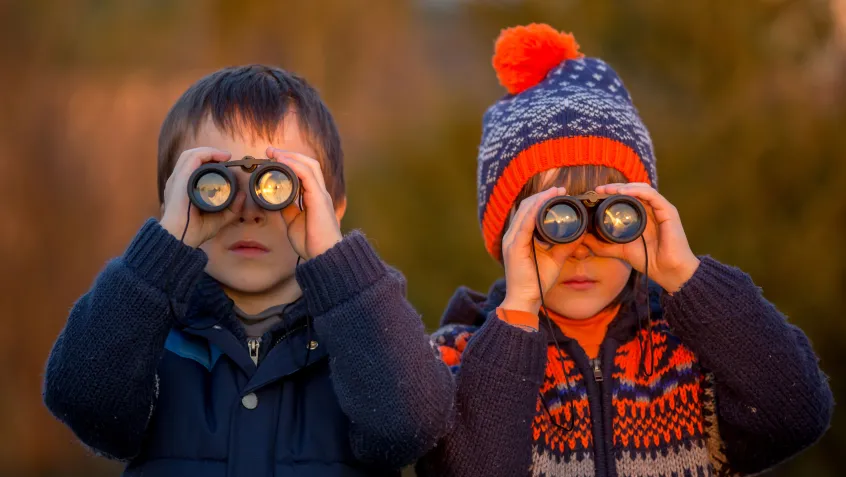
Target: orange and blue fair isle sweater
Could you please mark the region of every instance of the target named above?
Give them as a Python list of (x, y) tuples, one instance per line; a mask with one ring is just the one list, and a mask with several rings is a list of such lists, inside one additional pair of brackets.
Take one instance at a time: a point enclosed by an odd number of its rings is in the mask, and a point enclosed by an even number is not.
[[(816, 441), (829, 426), (833, 403), (830, 387), (805, 334), (786, 320), (743, 272), (706, 257), (690, 281), (677, 294), (651, 293), (651, 325), (647, 323), (646, 297), (622, 306), (608, 328), (595, 360), (589, 358), (578, 342), (544, 319), (536, 333), (497, 319), (495, 311), (504, 294), (504, 281), (496, 282), (487, 297), (464, 288), (458, 290), (445, 313), (442, 328), (432, 336), (433, 343), (456, 375), (457, 420), (451, 431), (432, 452), (418, 462), (417, 471), (420, 476), (680, 476), (741, 475), (759, 472), (787, 459)], [(560, 356), (554, 340), (561, 344)]]

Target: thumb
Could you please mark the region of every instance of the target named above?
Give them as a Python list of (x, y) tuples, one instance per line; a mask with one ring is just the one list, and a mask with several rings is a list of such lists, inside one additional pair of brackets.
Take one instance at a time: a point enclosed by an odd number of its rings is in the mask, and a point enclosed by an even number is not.
[(297, 217), (302, 212), (296, 202), (295, 202), (284, 208), (281, 212), (283, 219), (286, 225), (286, 227), (290, 227), (292, 223)]

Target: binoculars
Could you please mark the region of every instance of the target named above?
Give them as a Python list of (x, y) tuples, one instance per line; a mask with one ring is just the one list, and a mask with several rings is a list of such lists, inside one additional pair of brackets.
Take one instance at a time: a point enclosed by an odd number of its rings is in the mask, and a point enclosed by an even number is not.
[(233, 201), (238, 191), (238, 182), (230, 167), (240, 167), (246, 172), (250, 172), (249, 185), (249, 192), (254, 202), (264, 209), (271, 210), (280, 210), (291, 204), (300, 194), (300, 181), (289, 166), (267, 159), (257, 159), (250, 156), (246, 156), (241, 160), (204, 164), (194, 171), (188, 181), (187, 190), (191, 203), (203, 212), (212, 213), (226, 209)]
[(543, 204), (536, 218), (535, 237), (542, 241), (554, 244), (564, 244), (574, 242), (587, 231), (605, 242), (621, 244), (632, 242), (641, 236), (646, 227), (647, 217), (644, 206), (635, 198), (623, 195), (606, 195), (590, 191), (582, 195), (554, 197)]

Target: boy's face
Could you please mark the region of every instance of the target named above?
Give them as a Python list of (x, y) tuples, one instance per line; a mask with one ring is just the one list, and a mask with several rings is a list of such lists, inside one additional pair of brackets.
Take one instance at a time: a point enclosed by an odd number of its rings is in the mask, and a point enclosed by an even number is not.
[[(623, 291), (631, 274), (631, 266), (623, 260), (600, 256), (596, 252), (602, 250), (607, 253), (609, 248), (622, 246), (602, 243), (591, 233), (586, 233), (574, 243), (553, 245), (546, 252), (550, 254), (571, 254), (565, 261), (555, 284), (544, 296), (545, 304), (555, 312), (571, 319), (586, 319), (594, 316), (608, 306)], [(542, 190), (552, 186), (559, 169), (553, 169), (542, 174)], [(581, 189), (592, 190), (596, 184), (589, 184), (585, 187), (579, 187), (579, 193), (584, 193)]]
[[(208, 256), (206, 272), (218, 281), (236, 304), (247, 312), (256, 313), (271, 306), (290, 302), (302, 295), (294, 276), (298, 256), (290, 244), (281, 211), (269, 211), (258, 206), (247, 192), (245, 203), (238, 220), (223, 228), (211, 239), (199, 246)], [(290, 117), (283, 121), (285, 129), (278, 132), (271, 143), (250, 131), (243, 131), (243, 137), (231, 135), (218, 129), (211, 120), (207, 120), (198, 130), (195, 138), (182, 146), (185, 150), (197, 147), (211, 147), (231, 153), (231, 160), (238, 160), (248, 155), (258, 158), (266, 158), (266, 147), (271, 146), (316, 158), (316, 152), (303, 137), (295, 117)], [(238, 167), (229, 169), (235, 174), (241, 191), (249, 191), (249, 174)], [(343, 209), (335, 211), (340, 221)]]
[[(577, 246), (565, 263), (561, 270), (556, 283), (544, 296), (545, 305), (559, 314), (572, 319), (587, 319), (597, 314), (610, 304), (624, 289), (631, 273), (631, 266), (624, 261), (616, 258), (600, 257), (593, 254), (600, 242), (591, 234), (585, 233), (577, 242)], [(565, 249), (573, 244), (554, 245), (547, 253), (554, 254)]]

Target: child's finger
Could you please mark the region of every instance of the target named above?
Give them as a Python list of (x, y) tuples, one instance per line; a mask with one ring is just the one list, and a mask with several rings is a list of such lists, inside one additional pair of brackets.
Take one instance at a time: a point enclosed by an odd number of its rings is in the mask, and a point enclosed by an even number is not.
[(307, 207), (321, 207), (325, 205), (330, 209), (334, 209), (332, 200), (322, 181), (322, 176), (315, 174), (315, 171), (305, 163), (301, 161), (295, 160), (280, 152), (274, 152), (274, 159), (279, 162), (289, 166), (302, 182), (302, 188), (304, 192), (304, 199)]
[(321, 187), (319, 180), (315, 175), (312, 169), (305, 164), (301, 162), (283, 156), (276, 158), (277, 162), (287, 165), (297, 176), (301, 181), (303, 190), (306, 196), (311, 195), (313, 196), (322, 192), (326, 192), (324, 187)]
[(228, 161), (232, 155), (228, 152), (208, 147), (201, 147), (185, 151), (177, 162), (174, 172), (171, 176), (176, 176), (178, 172), (182, 173), (186, 168), (190, 170), (185, 172), (189, 174), (201, 165), (210, 162), (223, 162)]
[(326, 188), (321, 166), (317, 160), (299, 153), (279, 149), (269, 146), (267, 151), (268, 157), (271, 157), (277, 160), (283, 159), (303, 164), (309, 168), (315, 178), (317, 183), (322, 189)]
[(650, 184), (639, 182), (633, 182), (631, 183), (611, 183), (598, 186), (595, 190), (598, 194), (607, 194), (609, 195), (618, 194), (621, 187), (628, 186), (643, 187), (647, 187), (651, 188)]
[(197, 156), (202, 163), (215, 162), (224, 162), (228, 161), (231, 157), (231, 153), (213, 148), (199, 148), (204, 150), (198, 152)]
[(513, 231), (512, 241), (517, 244), (527, 245), (532, 243), (536, 219), (539, 209), (550, 199), (557, 196), (566, 194), (566, 188), (553, 187), (545, 191), (530, 197), (522, 202), (515, 216), (515, 223), (512, 227)]
[(620, 186), (615, 193), (634, 197), (644, 202), (648, 209), (651, 208), (657, 224), (660, 224), (665, 221), (679, 218), (678, 210), (664, 197), (654, 189), (648, 186), (638, 184)]
[(290, 227), (291, 223), (303, 212), (296, 203), (293, 203), (281, 210), (281, 214), (286, 225), (286, 227)]
[(583, 234), (584, 239), (583, 244), (590, 249), (592, 253), (598, 257), (611, 258), (624, 258), (625, 253), (623, 245), (604, 242), (592, 234), (587, 234)]

